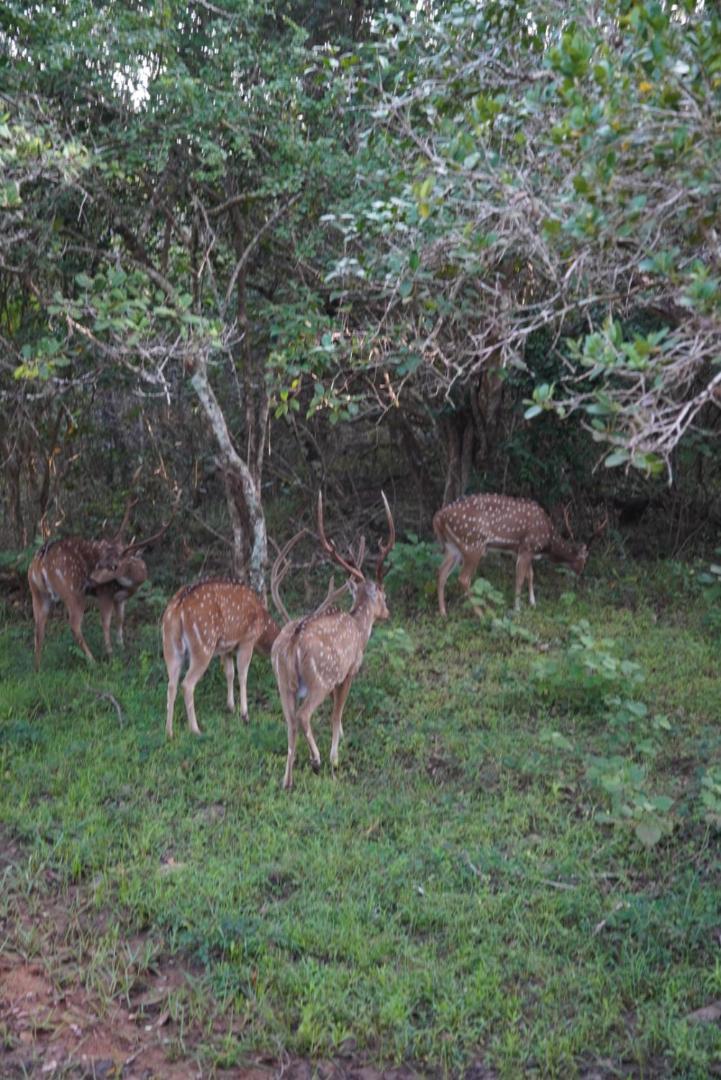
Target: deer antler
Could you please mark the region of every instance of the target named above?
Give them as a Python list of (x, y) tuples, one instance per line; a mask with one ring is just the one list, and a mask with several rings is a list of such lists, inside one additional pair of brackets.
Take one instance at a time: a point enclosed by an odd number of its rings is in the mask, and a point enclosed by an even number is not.
[(142, 471), (142, 463), (136, 470), (131, 479), (130, 489), (131, 493), (128, 497), (122, 520), (119, 528), (113, 539), (113, 543), (121, 543), (123, 535), (129, 523), (130, 517), (132, 511), (139, 501), (139, 496), (132, 498), (132, 492)]
[[(160, 539), (166, 532), (176, 516), (179, 506), (182, 493), (182, 489), (179, 489), (168, 521), (163, 525), (159, 531), (152, 535), (139, 541), (134, 541), (123, 548), (123, 554), (127, 555), (146, 547)], [(136, 498), (135, 502), (139, 501)]]
[(571, 505), (570, 501), (563, 509), (564, 522), (569, 536), (571, 540), (575, 542), (575, 538), (573, 530), (570, 521), (569, 513), (569, 509)]
[(271, 594), (276, 608), (286, 623), (292, 621), (280, 597), (280, 586), (289, 571), (291, 564), (288, 555), (297, 542), (308, 530), (303, 528), (290, 539), (281, 550), (275, 541), (270, 538), (272, 544), (278, 554), (271, 570)]
[(376, 580), (380, 586), (383, 580), (383, 564), (395, 543), (395, 527), (389, 504), (384, 492), (381, 492), (382, 498), (384, 505), (389, 531), (389, 537), (387, 543), (379, 542), (379, 555), (376, 566)]
[(317, 522), (319, 539), (322, 547), (331, 557), (335, 562), (345, 570), (348, 575), (361, 582), (365, 580), (364, 575), (360, 567), (344, 559), (338, 552), (333, 541), (329, 541), (326, 537), (323, 522), (323, 512), (322, 493), (319, 491), (318, 500)]

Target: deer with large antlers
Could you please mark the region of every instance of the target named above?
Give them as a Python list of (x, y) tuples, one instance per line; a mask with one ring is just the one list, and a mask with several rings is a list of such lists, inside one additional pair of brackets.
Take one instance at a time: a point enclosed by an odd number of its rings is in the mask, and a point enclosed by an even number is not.
[(169, 602), (162, 619), (163, 650), (168, 676), (166, 735), (173, 738), (173, 715), (179, 679), (184, 660), (188, 657), (188, 670), (182, 685), (185, 707), (190, 730), (197, 735), (201, 734), (195, 714), (194, 691), (214, 656), (219, 656), (227, 677), (227, 709), (234, 712), (234, 654), (237, 666), (240, 689), (240, 708), (242, 720), (248, 724), (247, 674), (255, 647), (268, 656), (280, 629), (257, 595), (249, 586), (233, 580), (211, 579), (182, 587)]
[[(460, 583), (465, 592), (469, 593), (471, 580), (481, 559), (489, 549), (508, 552), (516, 555), (515, 608), (520, 608), (520, 595), (524, 580), (528, 581), (529, 603), (535, 607), (533, 583), (533, 560), (544, 556), (554, 562), (566, 564), (579, 576), (583, 570), (588, 556), (588, 546), (569, 541), (561, 537), (547, 513), (533, 500), (499, 495), (472, 495), (461, 498), (439, 510), (433, 518), (433, 532), (446, 553), (438, 573), (437, 588), (440, 613), (446, 617), (445, 584), (454, 567), (461, 565)], [(605, 520), (592, 539), (596, 538), (606, 525)]]
[(121, 525), (113, 539), (89, 540), (79, 537), (72, 537), (46, 542), (35, 555), (28, 570), (28, 578), (32, 599), (35, 628), (35, 668), (39, 670), (47, 621), (53, 602), (62, 601), (66, 609), (73, 636), (89, 661), (94, 662), (94, 657), (82, 633), (82, 623), (88, 597), (93, 597), (99, 605), (105, 645), (108, 656), (113, 653), (110, 633), (113, 616), (117, 618), (118, 644), (123, 645), (125, 604), (147, 578), (147, 567), (140, 554), (143, 548), (156, 541), (164, 534), (171, 522), (166, 523), (155, 535), (126, 545), (123, 538), (135, 500), (128, 503)]
[[(287, 621), (273, 644), (271, 658), (279, 689), (288, 735), (288, 751), (283, 786), (287, 791), (292, 788), (298, 726), (302, 729), (310, 750), (312, 768), (317, 772), (320, 767), (320, 754), (311, 729), (311, 717), (320, 704), (331, 694), (333, 698), (330, 762), (333, 768), (337, 767), (339, 742), (343, 733), (342, 722), (343, 709), (353, 680), (360, 668), (375, 621), (389, 618), (383, 586), (383, 565), (395, 542), (395, 528), (386, 496), (382, 495), (389, 532), (388, 542), (379, 544), (375, 580), (368, 580), (362, 569), (364, 543), (349, 560), (342, 557), (324, 531), (322, 497), (319, 493), (317, 517), (319, 539), (323, 550), (348, 574), (348, 582), (333, 593), (331, 584), (328, 595), (318, 610), (299, 619), (290, 620), (280, 598), (279, 587), (281, 575), (288, 569), (282, 553), (274, 566), (271, 582), (272, 595), (277, 608)], [(330, 604), (349, 584), (354, 600), (350, 612), (342, 611)]]

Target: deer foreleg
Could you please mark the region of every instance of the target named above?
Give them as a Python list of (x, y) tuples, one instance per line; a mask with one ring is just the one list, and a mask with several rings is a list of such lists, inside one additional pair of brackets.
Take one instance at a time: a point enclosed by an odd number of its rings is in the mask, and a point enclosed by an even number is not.
[(114, 609), (117, 619), (117, 627), (116, 632), (117, 642), (120, 647), (124, 649), (124, 621), (126, 598), (120, 599), (116, 597), (114, 601)]
[(339, 740), (343, 733), (342, 724), (342, 715), (345, 703), (352, 683), (353, 675), (349, 674), (343, 682), (333, 690), (332, 736), (330, 755), (331, 766), (335, 769), (338, 763), (338, 754)]
[(520, 595), (524, 581), (528, 576), (529, 582), (529, 600), (531, 605), (535, 605), (535, 597), (533, 596), (532, 577), (532, 563), (533, 557), (531, 552), (519, 551), (517, 558), (516, 567), (515, 598), (514, 607), (516, 611), (520, 610)]
[(245, 724), (249, 724), (249, 719), (247, 695), (247, 684), (248, 672), (253, 653), (253, 644), (240, 646), (236, 653), (236, 660), (240, 689), (240, 697), (241, 719)]
[(97, 595), (103, 632), (105, 647), (108, 656), (112, 656), (112, 648), (110, 632), (114, 605), (112, 597), (105, 592), (100, 590)]

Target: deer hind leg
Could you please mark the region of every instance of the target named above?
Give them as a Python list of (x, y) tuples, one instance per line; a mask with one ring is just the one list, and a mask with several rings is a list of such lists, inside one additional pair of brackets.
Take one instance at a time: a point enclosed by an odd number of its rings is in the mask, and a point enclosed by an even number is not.
[(166, 734), (168, 738), (173, 738), (173, 721), (174, 709), (183, 658), (182, 653), (178, 653), (173, 650), (170, 655), (166, 652), (165, 659), (168, 676), (167, 701), (166, 722)]
[(212, 658), (212, 654), (199, 653), (191, 654), (189, 668), (183, 681), (182, 687), (189, 728), (195, 735), (200, 735), (201, 731), (198, 726), (196, 716), (194, 702), (194, 691), (197, 684), (207, 669)]
[(225, 673), (227, 688), (227, 705), (228, 711), (233, 712), (235, 707), (234, 696), (234, 686), (235, 670), (232, 655), (228, 653), (221, 656), (220, 661)]
[(445, 556), (438, 572), (437, 589), (439, 611), (442, 616), (446, 617), (447, 613), (445, 601), (445, 586), (448, 578), (453, 569), (461, 562), (461, 555), (457, 548), (447, 544), (445, 551)]
[(529, 601), (532, 606), (535, 606), (535, 597), (533, 591), (533, 575), (532, 566), (533, 556), (531, 552), (520, 551), (517, 556), (516, 569), (515, 596), (514, 607), (516, 611), (520, 610), (520, 595), (524, 581), (528, 578), (529, 584)]
[(83, 601), (78, 600), (73, 606), (68, 608), (68, 616), (71, 630), (75, 640), (91, 663), (95, 662), (94, 657), (86, 642), (82, 633), (82, 623), (84, 614), (85, 606)]
[(173, 725), (174, 709), (178, 686), (184, 658), (184, 650), (181, 639), (173, 641), (173, 627), (164, 620), (162, 630), (164, 658), (168, 676), (166, 726), (166, 734), (168, 738), (173, 739)]
[(470, 597), (470, 586), (481, 559), (485, 554), (485, 547), (479, 551), (466, 553), (463, 558), (463, 563), (459, 577), (459, 582), (466, 595)]
[(314, 691), (311, 691), (296, 710), (296, 719), (302, 729), (309, 747), (311, 759), (311, 766), (315, 772), (319, 772), (321, 763), (320, 753), (314, 738), (310, 722), (312, 714), (327, 696), (327, 692), (325, 688), (320, 687)]
[(240, 700), (241, 718), (244, 724), (249, 724), (249, 719), (247, 693), (247, 684), (248, 672), (253, 653), (253, 644), (248, 645), (241, 645), (236, 652), (236, 660), (240, 689)]
[(287, 760), (283, 783), (283, 788), (290, 791), (293, 786), (293, 767), (295, 758), (297, 738), (297, 725), (295, 695), (290, 688), (290, 683), (282, 655), (272, 655), (272, 662), (278, 686), (280, 699), (287, 728), (288, 742)]
[(333, 690), (332, 736), (330, 755), (330, 761), (333, 769), (337, 768), (339, 741), (343, 734), (342, 721), (342, 714), (354, 675), (349, 674), (343, 682)]
[(34, 640), (35, 662), (35, 671), (39, 670), (47, 621), (52, 602), (50, 597), (47, 594), (37, 593), (32, 589), (32, 599), (34, 622)]

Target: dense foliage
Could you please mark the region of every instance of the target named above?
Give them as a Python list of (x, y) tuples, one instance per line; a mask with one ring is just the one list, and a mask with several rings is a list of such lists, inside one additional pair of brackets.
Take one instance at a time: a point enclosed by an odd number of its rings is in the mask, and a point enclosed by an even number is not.
[[(477, 482), (577, 499), (600, 453), (609, 465), (636, 465), (646, 476), (675, 470), (692, 503), (718, 478), (706, 457), (718, 420), (718, 109), (721, 84), (721, 26), (715, 7), (698, 3), (531, 4), (524, 1), (404, 6), (270, 4), (237, 0), (219, 5), (164, 2), (144, 7), (72, 0), (52, 8), (9, 2), (0, 16), (2, 71), (0, 313), (6, 497), (17, 537), (29, 538), (41, 516), (65, 511), (57, 477), (81, 484), (82, 432), (103, 428), (117, 457), (128, 416), (142, 430), (143, 454), (167, 485), (197, 483), (199, 417), (213, 433), (203, 472), (217, 471), (227, 504), (236, 562), (260, 585), (267, 555), (261, 489), (269, 445), (277, 446), (275, 476), (288, 486), (311, 491), (345, 445), (333, 425), (350, 421), (356, 446), (378, 432), (401, 449), (426, 523), (430, 505)], [(534, 449), (542, 413), (566, 419), (559, 438), (552, 423), (539, 428), (556, 446), (550, 459)], [(654, 487), (633, 482), (623, 497), (659, 498)], [(552, 481), (527, 464), (543, 459)]]

